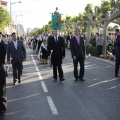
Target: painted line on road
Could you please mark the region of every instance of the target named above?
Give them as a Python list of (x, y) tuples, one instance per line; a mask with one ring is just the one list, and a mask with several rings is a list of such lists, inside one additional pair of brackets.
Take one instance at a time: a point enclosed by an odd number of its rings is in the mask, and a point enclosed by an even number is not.
[(33, 63), (35, 63), (34, 57), (33, 59)]
[(41, 81), (41, 84), (44, 92), (48, 92), (48, 90), (46, 86), (44, 81)]
[(42, 80), (43, 79), (40, 73), (41, 72), (37, 72), (39, 79)]
[[(47, 100), (49, 104), (51, 110), (53, 114), (54, 115), (58, 115), (58, 112), (52, 99), (51, 96), (47, 96)], [(35, 61), (33, 56), (32, 58), (33, 62), (35, 66), (35, 68), (37, 72), (39, 79), (42, 80), (43, 79), (39, 70), (37, 66), (37, 64), (35, 64)], [(46, 86), (44, 81), (41, 81), (41, 85), (43, 89), (43, 90), (46, 94), (48, 91), (47, 87)], [(31, 54), (31, 56), (32, 56), (32, 55)]]
[(38, 64), (34, 63), (35, 66), (38, 66), (36, 65)]
[(47, 96), (47, 99), (51, 110), (53, 114), (54, 115), (58, 115), (58, 113), (54, 103), (51, 97), (52, 96)]
[(35, 66), (36, 71), (39, 72), (39, 70), (37, 66)]
[[(35, 62), (34, 58), (32, 57), (33, 62), (35, 66), (35, 68), (37, 72), (39, 79), (40, 80), (42, 80), (43, 79), (39, 70), (36, 63)], [(45, 81), (41, 81), (41, 84), (44, 92), (48, 92), (48, 90), (44, 82)]]
[(41, 80), (43, 79), (40, 72), (34, 59), (33, 55), (31, 55), (34, 65), (38, 75), (40, 81)]

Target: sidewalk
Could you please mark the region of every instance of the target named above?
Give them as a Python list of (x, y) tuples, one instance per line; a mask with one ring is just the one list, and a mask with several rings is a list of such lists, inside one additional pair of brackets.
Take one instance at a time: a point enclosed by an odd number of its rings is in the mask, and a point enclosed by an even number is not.
[(116, 62), (105, 59), (92, 56), (90, 56), (90, 58), (101, 61), (102, 62), (107, 63), (113, 65), (115, 65), (115, 63)]

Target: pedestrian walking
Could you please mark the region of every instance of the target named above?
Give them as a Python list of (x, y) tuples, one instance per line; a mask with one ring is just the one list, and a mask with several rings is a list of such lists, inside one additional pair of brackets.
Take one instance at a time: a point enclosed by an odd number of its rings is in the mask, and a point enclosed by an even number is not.
[(120, 33), (119, 29), (116, 29), (115, 32), (115, 36), (116, 34), (114, 43), (115, 49), (115, 55), (116, 59), (115, 66), (115, 77), (118, 77), (119, 68), (120, 62), (120, 36), (119, 31)]
[[(65, 42), (63, 38), (63, 37), (58, 36), (57, 31), (57, 29), (55, 29), (53, 33), (53, 36), (49, 37), (48, 42), (48, 58), (51, 59), (51, 62), (53, 66), (53, 78), (54, 78), (53, 82), (56, 82), (57, 80), (57, 70), (58, 68), (59, 77), (60, 81), (64, 81), (65, 79), (63, 74), (62, 65), (62, 61), (65, 57)], [(52, 50), (52, 54), (51, 54), (51, 50)], [(50, 53), (51, 55), (51, 56), (50, 58)]]
[(11, 38), (12, 36), (12, 41), (8, 44), (7, 51), (7, 60), (8, 64), (12, 63), (13, 73), (13, 84), (14, 86), (16, 82), (18, 79), (18, 83), (21, 83), (21, 79), (23, 67), (22, 62), (26, 60), (26, 50), (24, 46), (23, 41), (17, 40), (16, 33), (12, 33)]
[(102, 56), (102, 52), (103, 42), (103, 38), (101, 34), (97, 33), (96, 34), (96, 42), (97, 52), (97, 56), (98, 58), (101, 54)]
[(41, 44), (41, 48), (40, 59), (40, 63), (41, 61), (44, 65), (44, 63), (47, 64), (48, 62), (48, 56), (47, 45), (47, 41), (45, 40), (43, 40), (43, 43)]

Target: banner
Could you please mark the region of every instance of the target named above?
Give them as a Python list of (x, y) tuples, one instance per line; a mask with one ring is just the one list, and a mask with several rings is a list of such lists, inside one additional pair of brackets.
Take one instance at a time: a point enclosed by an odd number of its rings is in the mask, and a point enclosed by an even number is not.
[(55, 29), (60, 30), (62, 26), (61, 14), (57, 13), (59, 14), (55, 13), (53, 13), (52, 16), (52, 27), (53, 29), (57, 28)]

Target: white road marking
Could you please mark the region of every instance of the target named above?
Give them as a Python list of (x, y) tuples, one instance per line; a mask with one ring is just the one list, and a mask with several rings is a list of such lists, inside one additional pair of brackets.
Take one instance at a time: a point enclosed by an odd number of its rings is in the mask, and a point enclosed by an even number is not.
[(38, 66), (36, 65), (38, 64), (34, 63), (35, 66)]
[(51, 97), (49, 96), (47, 96), (47, 99), (51, 110), (54, 115), (58, 115), (58, 113), (54, 103)]
[(40, 80), (42, 80), (43, 79), (40, 73), (41, 72), (37, 72), (39, 79)]
[(39, 70), (37, 66), (35, 66), (36, 71), (39, 72)]
[(33, 63), (35, 63), (34, 57), (33, 59)]
[(35, 68), (37, 72), (39, 79), (42, 80), (43, 79), (38, 68), (33, 56), (34, 55), (31, 55), (33, 62), (35, 66)]
[[(54, 103), (51, 97), (52, 96), (47, 96), (47, 99), (51, 110), (53, 114), (54, 115), (58, 115), (58, 113)], [(35, 66), (35, 68), (37, 72), (39, 79), (40, 80), (42, 80), (43, 79), (39, 70), (36, 63), (35, 62), (34, 58), (32, 57), (33, 62)], [(48, 91), (47, 87), (46, 86), (44, 81), (41, 81), (41, 84), (44, 92), (47, 93)], [(31, 56), (32, 56), (32, 55), (31, 54)]]
[(44, 92), (48, 92), (48, 90), (44, 82), (45, 81), (41, 81), (41, 84)]

